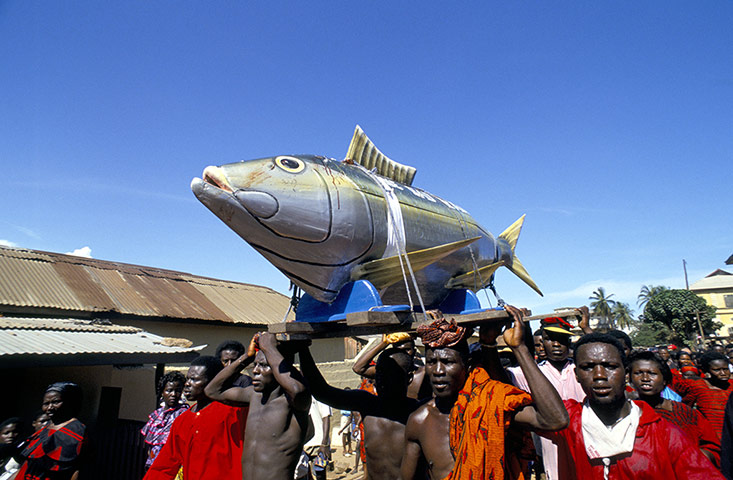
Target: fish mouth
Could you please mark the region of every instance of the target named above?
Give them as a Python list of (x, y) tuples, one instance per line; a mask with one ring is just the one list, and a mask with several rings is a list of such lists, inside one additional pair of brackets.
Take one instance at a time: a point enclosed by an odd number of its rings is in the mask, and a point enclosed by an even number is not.
[(234, 193), (228, 181), (221, 168), (214, 166), (209, 166), (204, 169), (202, 176), (203, 181), (209, 184), (227, 192)]
[(202, 179), (194, 178), (191, 184), (191, 188), (197, 196), (203, 191), (206, 186), (214, 187), (219, 190), (233, 195), (246, 210), (252, 215), (261, 219), (268, 219), (274, 216), (279, 210), (279, 204), (276, 198), (269, 193), (251, 190), (241, 189), (234, 189), (230, 184), (222, 168), (214, 166), (209, 166), (204, 169)]

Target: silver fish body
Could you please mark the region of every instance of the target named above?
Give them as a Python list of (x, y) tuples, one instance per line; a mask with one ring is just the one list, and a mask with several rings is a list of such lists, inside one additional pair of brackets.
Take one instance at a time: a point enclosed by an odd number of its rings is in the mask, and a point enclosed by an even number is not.
[[(474, 271), (469, 288), (475, 290), (485, 287), (493, 273), (482, 276), (480, 268), (500, 263), (511, 268), (514, 259), (512, 243), (501, 237), (497, 238), (480, 226), (465, 210), (423, 190), (381, 177), (356, 164), (310, 155), (288, 155), (238, 162), (205, 169), (203, 179), (194, 178), (190, 187), (200, 201), (292, 281), (317, 300), (330, 303), (347, 282), (358, 279), (361, 266), (399, 254), (390, 235), (394, 236), (395, 221), (389, 222), (390, 211), (384, 185), (393, 191), (398, 201), (404, 229), (404, 251), (414, 252), (477, 237), (475, 241), (415, 271), (419, 292), (427, 309), (436, 306), (451, 292), (450, 281)], [(380, 294), (385, 304), (403, 304), (408, 302), (405, 282), (399, 281), (381, 288)], [(413, 300), (416, 293), (410, 286)]]

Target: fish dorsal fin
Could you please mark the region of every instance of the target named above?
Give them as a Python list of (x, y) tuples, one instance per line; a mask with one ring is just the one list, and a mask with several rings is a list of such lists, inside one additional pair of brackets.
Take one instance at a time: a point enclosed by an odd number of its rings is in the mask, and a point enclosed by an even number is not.
[[(369, 281), (379, 290), (387, 287), (401, 280), (403, 275), (399, 256), (393, 256), (371, 261), (358, 266), (351, 272), (351, 280), (355, 280), (364, 279)], [(407, 253), (413, 271), (418, 271), (454, 252), (478, 240), (480, 237), (471, 238)]]
[(345, 158), (355, 162), (369, 170), (376, 169), (376, 172), (380, 175), (406, 185), (411, 185), (416, 173), (416, 169), (407, 165), (403, 165), (391, 159), (383, 154), (371, 141), (363, 131), (359, 125), (357, 125)]
[(465, 288), (474, 291), (480, 290), (488, 285), (491, 279), (491, 277), (498, 268), (506, 264), (502, 261), (497, 262), (450, 279), (446, 284), (446, 288), (451, 289), (456, 289)]

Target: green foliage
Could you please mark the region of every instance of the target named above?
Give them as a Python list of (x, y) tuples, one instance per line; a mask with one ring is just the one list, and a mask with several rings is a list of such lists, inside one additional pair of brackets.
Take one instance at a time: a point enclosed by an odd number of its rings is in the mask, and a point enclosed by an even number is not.
[[(606, 324), (609, 325), (609, 320), (613, 320), (612, 308), (616, 301), (610, 299), (614, 294), (607, 295), (603, 287), (600, 287), (588, 298), (593, 301), (590, 303), (591, 313), (594, 316), (603, 318)], [(615, 325), (611, 324), (611, 328), (615, 328)]]
[(715, 308), (707, 304), (702, 298), (687, 290), (665, 290), (656, 294), (648, 301), (644, 310), (645, 323), (661, 324), (669, 328), (674, 334), (677, 340), (690, 346), (694, 346), (694, 341), (699, 331), (696, 316), (697, 311), (705, 334), (711, 333), (721, 327), (720, 323), (712, 320), (715, 315)]
[(647, 302), (653, 298), (654, 296), (663, 291), (669, 290), (669, 288), (665, 286), (659, 286), (645, 285), (641, 287), (639, 295), (637, 297), (637, 305), (643, 309)]
[(635, 320), (633, 315), (633, 311), (627, 303), (617, 301), (613, 305), (612, 310), (612, 314), (614, 321), (618, 328), (629, 328), (634, 324)]
[(642, 322), (644, 321), (636, 323), (634, 331), (630, 333), (634, 348), (645, 347), (651, 347), (663, 344), (669, 344), (674, 338), (674, 333), (662, 323), (656, 322)]

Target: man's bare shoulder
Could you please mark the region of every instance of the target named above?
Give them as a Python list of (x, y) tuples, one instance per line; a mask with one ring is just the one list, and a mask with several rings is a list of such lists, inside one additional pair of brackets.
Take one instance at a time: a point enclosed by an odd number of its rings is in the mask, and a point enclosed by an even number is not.
[(406, 427), (409, 433), (417, 434), (429, 423), (431, 418), (440, 415), (440, 411), (436, 408), (434, 399), (431, 399), (420, 406), (409, 416)]

